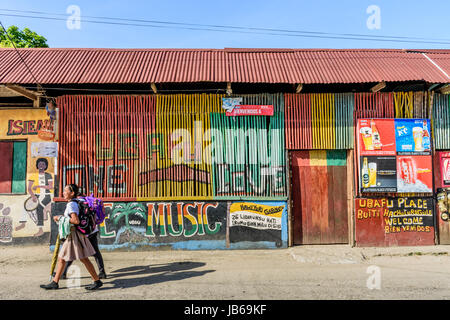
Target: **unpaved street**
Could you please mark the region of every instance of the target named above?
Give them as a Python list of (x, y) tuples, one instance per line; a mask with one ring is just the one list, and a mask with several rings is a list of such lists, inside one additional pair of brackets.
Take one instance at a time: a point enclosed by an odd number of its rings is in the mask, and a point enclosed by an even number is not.
[[(131, 299), (182, 300), (261, 299), (271, 300), (302, 299), (450, 299), (450, 246), (383, 248), (352, 248), (342, 245), (334, 246), (302, 246), (285, 249), (269, 250), (197, 251), (137, 251), (131, 252), (103, 251), (107, 271), (109, 275), (101, 289), (95, 292), (87, 292), (83, 287), (92, 281), (80, 262), (73, 263), (81, 269), (81, 276), (59, 281), (61, 290), (48, 291), (38, 288), (40, 284), (48, 283), (51, 254), (47, 246), (7, 247), (0, 248), (0, 299)], [(369, 266), (380, 267), (380, 289), (368, 289), (367, 281), (371, 274), (367, 273)]]

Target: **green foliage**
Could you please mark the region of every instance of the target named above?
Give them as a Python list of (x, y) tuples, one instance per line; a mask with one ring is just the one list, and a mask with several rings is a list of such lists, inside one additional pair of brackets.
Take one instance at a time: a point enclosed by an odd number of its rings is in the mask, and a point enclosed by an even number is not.
[(46, 48), (48, 47), (46, 38), (34, 32), (27, 28), (25, 28), (21, 31), (17, 26), (11, 25), (7, 30), (9, 38), (7, 36), (3, 28), (0, 28), (0, 47), (13, 47), (13, 43), (8, 39), (11, 38), (17, 48)]
[(125, 224), (127, 228), (130, 228), (129, 221), (129, 217), (133, 215), (145, 220), (146, 218), (146, 213), (145, 208), (142, 204), (133, 202), (131, 203), (118, 203), (114, 205), (112, 212), (112, 216), (111, 218), (116, 226), (122, 218), (125, 218)]

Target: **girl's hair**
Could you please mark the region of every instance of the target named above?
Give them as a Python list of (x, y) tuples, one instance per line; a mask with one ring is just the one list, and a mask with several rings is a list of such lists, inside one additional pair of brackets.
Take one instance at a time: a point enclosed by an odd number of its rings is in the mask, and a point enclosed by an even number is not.
[(79, 195), (79, 187), (75, 184), (68, 184), (67, 186), (71, 192), (74, 192), (74, 197), (80, 196)]

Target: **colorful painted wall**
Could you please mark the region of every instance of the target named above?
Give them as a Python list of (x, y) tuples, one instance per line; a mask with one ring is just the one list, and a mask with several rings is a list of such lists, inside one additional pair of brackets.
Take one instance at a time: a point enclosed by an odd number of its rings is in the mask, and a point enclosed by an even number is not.
[(47, 112), (43, 109), (2, 109), (0, 113), (0, 165), (2, 169), (0, 175), (0, 244), (7, 244), (34, 242), (48, 243), (50, 235), (50, 227), (51, 205), (54, 195), (55, 182), (56, 178), (57, 143), (51, 140), (43, 140), (40, 131), (44, 128), (52, 128)]
[[(265, 243), (263, 247), (278, 246), (283, 244), (284, 233), (268, 229), (261, 233), (242, 225), (241, 216), (234, 214), (238, 201), (253, 202), (262, 205), (287, 201), (288, 194), (286, 150), (354, 150), (355, 120), (362, 118), (431, 118), (433, 145), (436, 150), (449, 150), (448, 96), (423, 92), (394, 92), (390, 93), (285, 94), (231, 95), (242, 98), (243, 105), (274, 105), (274, 116), (249, 116), (227, 117), (222, 107), (222, 99), (226, 95), (214, 94), (115, 96), (63, 96), (56, 100), (60, 109), (59, 136), (59, 150), (55, 141), (43, 139), (37, 131), (49, 125), (49, 118), (44, 109), (1, 109), (0, 114), (0, 151), (3, 170), (0, 175), (0, 243), (47, 242), (53, 235), (49, 218), (52, 200), (56, 201), (52, 209), (59, 210), (62, 193), (60, 186), (70, 182), (80, 184), (85, 192), (103, 198), (108, 204), (111, 215), (103, 227), (102, 244), (111, 248), (142, 243), (154, 246), (166, 245), (176, 248), (200, 248), (205, 245), (209, 248), (231, 248)], [(155, 236), (147, 235), (148, 211), (162, 213), (168, 220), (153, 230)], [(128, 221), (122, 211), (140, 211), (139, 207), (146, 212), (147, 220), (132, 219)], [(203, 214), (197, 214), (204, 209), (212, 214), (206, 227)], [(151, 213), (153, 223), (161, 215)], [(260, 217), (254, 212), (244, 217)], [(388, 240), (388, 245), (404, 241)], [(136, 231), (140, 226), (146, 232)], [(425, 195), (404, 195), (400, 197)]]
[(190, 95), (118, 96), (64, 96), (57, 101), (61, 109), (60, 154), (60, 184), (75, 183), (82, 186), (84, 193), (92, 193), (99, 197), (122, 201), (138, 201), (160, 199), (168, 200), (191, 199), (215, 200), (238, 199), (243, 197), (270, 198), (276, 197), (285, 199), (287, 195), (284, 138), (283, 95), (243, 95), (243, 104), (274, 104), (274, 116), (251, 116), (227, 117), (222, 106), (223, 95), (211, 94)]
[[(237, 249), (260, 248), (276, 248), (287, 247), (288, 230), (287, 225), (287, 202), (281, 201), (262, 202), (258, 201), (170, 201), (148, 202), (105, 202), (106, 219), (100, 227), (100, 247), (106, 249), (116, 249), (120, 248), (133, 249), (141, 247), (148, 247), (197, 250), (204, 249)], [(55, 202), (53, 209), (53, 214), (59, 214), (65, 210), (66, 202)], [(56, 223), (52, 222), (52, 244), (56, 242), (57, 228)]]

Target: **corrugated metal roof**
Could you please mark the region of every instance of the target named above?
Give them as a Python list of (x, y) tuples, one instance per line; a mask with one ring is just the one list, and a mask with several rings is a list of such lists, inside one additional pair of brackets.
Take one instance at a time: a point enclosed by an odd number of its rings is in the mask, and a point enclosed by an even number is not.
[[(448, 78), (439, 69), (422, 54), (424, 52), (444, 70), (450, 75), (450, 50), (343, 49), (236, 49), (232, 48), (218, 49), (133, 49), (71, 48), (18, 49), (40, 84), (54, 84), (145, 83), (214, 82), (255, 83), (302, 83), (306, 84), (361, 83), (387, 81), (426, 81), (432, 83), (448, 83)], [(0, 83), (14, 83), (21, 84), (34, 83), (32, 77), (13, 49), (3, 47), (0, 51)]]

